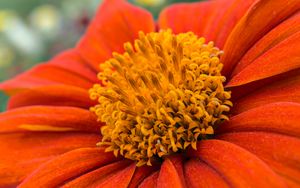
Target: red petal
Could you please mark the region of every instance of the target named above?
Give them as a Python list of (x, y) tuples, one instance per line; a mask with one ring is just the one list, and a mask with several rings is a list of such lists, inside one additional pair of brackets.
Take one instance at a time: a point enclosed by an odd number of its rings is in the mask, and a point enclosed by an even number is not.
[(52, 85), (50, 86), (45, 86), (29, 89), (19, 93), (11, 97), (8, 103), (8, 109), (11, 109), (25, 106), (40, 105), (63, 106), (71, 106), (75, 107), (88, 108), (95, 105), (97, 103), (91, 100), (87, 90), (77, 87), (70, 86), (66, 85)]
[(295, 75), (297, 76), (291, 76), (285, 79), (266, 85), (260, 89), (257, 89), (244, 97), (239, 99), (235, 102), (232, 110), (231, 111), (232, 114), (238, 114), (242, 112), (246, 111), (252, 108), (258, 107), (263, 105), (278, 102), (296, 102), (300, 103), (300, 75)]
[(100, 7), (95, 17), (88, 28), (86, 33), (77, 46), (77, 48), (80, 54), (94, 69), (98, 70), (99, 63), (103, 62), (111, 57), (111, 53), (115, 51), (118, 52), (123, 52), (123, 44), (129, 41), (131, 42), (138, 37), (138, 32), (143, 31), (146, 33), (154, 31), (155, 27), (152, 15), (148, 12), (140, 8), (134, 6), (130, 4), (125, 1), (119, 0), (105, 0)]
[(0, 187), (13, 187), (25, 178), (29, 174), (34, 170), (40, 165), (49, 160), (61, 154), (73, 149), (85, 147), (90, 147), (95, 146), (95, 143), (99, 142), (100, 138), (99, 135), (93, 134), (71, 133), (66, 134), (60, 133), (41, 133), (37, 134), (33, 133), (15, 133), (13, 134), (2, 134), (0, 137), (0, 159), (1, 163), (0, 168)]
[(241, 19), (237, 24), (229, 36), (225, 44), (224, 49), (225, 54), (222, 56), (221, 60), (224, 64), (223, 75), (228, 76), (232, 70), (235, 65), (241, 58), (250, 47), (273, 28), (291, 15), (296, 11), (300, 9), (300, 0), (258, 0), (248, 11)]
[(56, 187), (62, 184), (67, 180), (75, 177), (79, 175), (97, 167), (103, 166), (117, 160), (112, 153), (106, 153), (103, 148), (83, 148), (81, 149), (73, 150), (58, 157), (46, 163), (41, 166), (36, 170), (22, 182), (19, 187), (21, 188), (30, 187)]
[(139, 188), (156, 188), (158, 176), (159, 176), (159, 172), (158, 171), (154, 173), (153, 173), (144, 180), (139, 186)]
[(203, 36), (203, 31), (204, 31), (206, 25), (208, 25), (213, 18), (210, 14), (214, 9), (218, 10), (217, 3), (213, 2), (204, 1), (199, 3), (185, 3), (175, 4), (168, 7), (161, 12), (159, 17), (158, 24), (161, 29), (166, 29), (171, 28), (173, 32), (177, 34), (185, 32), (192, 31), (199, 36)]
[(137, 168), (134, 174), (128, 187), (129, 188), (134, 188), (138, 187), (139, 184), (147, 177), (156, 170), (157, 170), (158, 167), (156, 166), (143, 166), (138, 168)]
[(91, 81), (92, 82), (96, 82), (98, 81), (97, 76), (97, 72), (90, 67), (88, 63), (84, 61), (75, 48), (70, 50), (67, 50), (56, 56), (47, 63), (49, 63), (68, 70), (85, 78)]
[(300, 183), (293, 181), (289, 179), (285, 179), (285, 182), (289, 188), (299, 188), (300, 184)]
[(203, 162), (199, 160), (195, 159), (191, 159), (191, 160), (187, 162), (184, 166), (184, 169), (186, 180), (188, 187), (193, 188), (229, 188), (229, 186), (221, 176), (213, 169)]
[(296, 138), (277, 134), (272, 133), (260, 132), (243, 132), (239, 133), (230, 133), (217, 136), (219, 140), (220, 139), (228, 141), (238, 145), (248, 150), (259, 157), (263, 160), (276, 172), (284, 178), (292, 180), (300, 186), (300, 181), (299, 183), (300, 175), (300, 140)]
[(291, 80), (299, 75), (300, 75), (300, 68), (298, 68), (298, 69), (290, 71), (274, 76), (257, 81), (248, 83), (249, 84), (242, 85), (235, 87), (231, 87), (227, 85), (224, 86), (232, 91), (232, 95), (231, 100), (234, 101), (235, 101), (240, 98), (250, 94), (253, 92), (257, 91), (257, 90), (273, 84), (284, 82), (284, 80), (288, 80), (289, 79)]
[(25, 107), (19, 108), (4, 112), (0, 114), (0, 132), (4, 132), (23, 131), (27, 130), (38, 131), (83, 131), (94, 132), (98, 133), (100, 129), (100, 124), (97, 122), (96, 117), (92, 112), (83, 109), (71, 107), (61, 107), (39, 106), (34, 106), (30, 107)]
[(275, 173), (262, 161), (254, 155), (246, 150), (238, 146), (225, 141), (217, 140), (206, 140), (204, 141), (200, 141), (197, 146), (197, 150), (190, 150), (189, 155), (194, 157), (198, 157), (213, 168), (225, 178), (231, 187), (281, 187), (279, 188), (285, 187), (285, 185), (281, 178)]
[(174, 33), (179, 33), (191, 31), (199, 36), (204, 37), (209, 41), (215, 41), (218, 47), (222, 47), (228, 35), (236, 23), (245, 12), (254, 0), (243, 1), (241, 0), (229, 0), (225, 1), (221, 0), (217, 0), (215, 1), (206, 1), (198, 3), (182, 3), (173, 5), (168, 7), (161, 12), (159, 19), (159, 27), (164, 29), (171, 28)]
[(100, 184), (96, 187), (107, 188), (126, 188), (128, 187), (134, 173), (136, 168), (136, 166), (135, 164), (131, 164), (130, 166), (114, 174), (113, 176), (106, 179)]
[[(223, 15), (219, 15), (219, 18), (215, 20), (214, 24), (212, 24), (213, 27), (206, 30), (207, 32), (212, 34), (216, 36), (214, 40), (216, 42), (216, 46), (220, 48), (223, 48), (224, 44), (226, 41), (229, 35), (237, 23), (246, 12), (249, 8), (256, 0), (246, 0), (248, 1), (242, 0), (237, 0), (233, 1), (231, 0), (231, 2), (225, 1), (223, 2), (230, 3), (231, 3), (231, 5), (226, 11)], [(217, 12), (221, 9), (224, 9), (221, 7)]]
[(273, 30), (268, 33), (254, 45), (251, 48), (243, 57), (239, 63), (237, 65), (234, 70), (233, 75), (235, 75), (260, 56), (276, 45), (282, 41), (295, 33), (300, 30), (300, 13), (298, 13), (283, 22), (273, 29)]
[(99, 186), (103, 181), (107, 181), (107, 179), (113, 176), (120, 171), (130, 164), (128, 160), (121, 160), (121, 161), (110, 164), (100, 168), (88, 173), (83, 175), (76, 179), (69, 182), (63, 186), (63, 188), (82, 187), (88, 187), (90, 188), (95, 187), (99, 187)]
[(161, 167), (159, 175), (157, 182), (157, 187), (160, 188), (170, 188), (168, 187), (177, 188), (182, 188), (186, 187), (184, 179), (182, 163), (182, 159), (178, 157), (174, 157), (176, 158), (169, 158), (165, 159)]
[(299, 51), (300, 47), (300, 32), (297, 32), (280, 43), (275, 46), (271, 49), (262, 55), (253, 62), (232, 78), (227, 85), (229, 87), (237, 86), (245, 84), (266, 78), (290, 71), (294, 69), (300, 68), (300, 55)]
[(92, 87), (93, 83), (89, 80), (85, 78), (80, 75), (63, 68), (56, 65), (50, 64), (39, 64), (27, 72), (23, 73), (12, 79), (0, 84), (0, 89), (11, 95), (23, 90), (38, 87), (40, 86), (55, 85), (61, 84), (75, 86), (82, 88), (88, 89)]
[(299, 126), (300, 118), (300, 104), (296, 103), (284, 102), (279, 103), (274, 103), (255, 108), (232, 117), (229, 122), (221, 125), (217, 131), (221, 133), (225, 132), (248, 131), (264, 131), (281, 133), (289, 135), (293, 135), (299, 137), (300, 137), (300, 130)]

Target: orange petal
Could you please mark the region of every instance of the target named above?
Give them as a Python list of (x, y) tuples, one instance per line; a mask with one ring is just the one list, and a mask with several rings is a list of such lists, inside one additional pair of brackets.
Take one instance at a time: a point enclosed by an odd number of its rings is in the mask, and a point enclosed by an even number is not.
[(138, 7), (136, 7), (122, 0), (105, 0), (100, 7), (96, 15), (88, 28), (86, 33), (79, 43), (78, 42), (77, 48), (80, 54), (95, 70), (99, 70), (99, 63), (103, 62), (111, 57), (111, 52), (122, 52), (124, 43), (129, 41), (131, 42), (138, 37), (138, 32), (143, 31), (147, 33), (155, 30), (155, 25), (151, 14), (148, 12)]
[(260, 80), (253, 82), (247, 83), (249, 84), (242, 85), (235, 87), (231, 87), (227, 85), (225, 85), (225, 88), (227, 88), (231, 90), (232, 91), (232, 95), (231, 100), (234, 101), (235, 101), (240, 98), (250, 94), (255, 91), (265, 87), (269, 85), (275, 84), (280, 82), (280, 83), (290, 78), (291, 80), (299, 75), (300, 75), (300, 68), (293, 70), (277, 75)]
[(263, 132), (243, 132), (239, 133), (231, 133), (220, 135), (216, 138), (231, 142), (240, 146), (246, 149), (259, 157), (263, 160), (276, 172), (284, 178), (291, 180), (298, 184), (300, 187), (300, 181), (299, 183), (300, 175), (300, 140), (297, 138), (287, 136), (278, 134)]
[(3, 132), (26, 131), (26, 130), (33, 131), (83, 131), (94, 132), (98, 133), (100, 129), (101, 124), (97, 123), (97, 118), (92, 112), (80, 108), (70, 107), (62, 107), (40, 106), (33, 106), (31, 107), (25, 107), (19, 108), (4, 112), (0, 114), (0, 132), (5, 133)]
[(98, 81), (97, 76), (97, 71), (96, 71), (86, 62), (81, 57), (76, 49), (71, 49), (63, 52), (56, 56), (47, 63), (55, 65), (64, 69), (66, 69), (87, 79), (91, 81), (92, 82), (96, 82)]
[(242, 112), (246, 111), (252, 108), (258, 107), (264, 105), (277, 102), (295, 102), (300, 103), (300, 74), (298, 75), (289, 77), (276, 82), (276, 81), (270, 84), (266, 85), (260, 89), (257, 89), (244, 97), (243, 97), (239, 99), (235, 102), (232, 110), (231, 111), (232, 114), (238, 114)]
[(217, 1), (211, 1), (213, 8), (214, 6), (213, 10), (209, 11), (209, 21), (204, 27), (203, 36), (205, 36), (209, 41), (213, 41), (215, 42), (217, 47), (222, 48), (228, 36), (236, 24), (239, 20), (245, 13), (255, 0), (249, 0), (245, 1), (241, 0), (219, 0)]
[(286, 187), (284, 183), (280, 177), (275, 173), (262, 161), (253, 154), (242, 148), (238, 146), (231, 143), (219, 140), (215, 140), (211, 139), (211, 140), (200, 141), (197, 145), (197, 150), (190, 150), (189, 155), (193, 157), (198, 157), (206, 163), (213, 168), (225, 178), (231, 187), (281, 187), (279, 188)]
[(296, 182), (286, 178), (285, 179), (283, 178), (285, 181), (285, 182), (289, 188), (299, 188), (300, 184), (299, 182)]
[(99, 186), (103, 181), (107, 181), (107, 179), (113, 176), (120, 171), (125, 168), (129, 165), (129, 161), (127, 160), (122, 160), (105, 166), (88, 173), (83, 175), (76, 179), (69, 182), (63, 186), (63, 188), (82, 187), (88, 187), (90, 188), (95, 187), (99, 187)]
[(81, 149), (73, 150), (58, 157), (42, 165), (37, 169), (22, 182), (19, 186), (20, 188), (31, 187), (56, 187), (62, 184), (66, 181), (77, 176), (87, 172), (98, 167), (111, 163), (117, 160), (112, 153), (106, 153), (103, 148), (83, 148)]
[(165, 159), (161, 167), (159, 175), (157, 182), (157, 188), (170, 188), (168, 187), (177, 188), (182, 188), (186, 187), (183, 173), (182, 160), (181, 158), (176, 156), (177, 157), (173, 157)]
[(294, 69), (300, 68), (300, 55), (299, 51), (300, 47), (300, 31), (291, 36), (281, 42), (262, 55), (236, 75), (230, 79), (227, 85), (229, 87), (237, 86), (245, 84), (266, 78), (273, 76), (290, 71)]
[(139, 188), (156, 188), (158, 176), (159, 176), (159, 172), (158, 171), (154, 173), (153, 173), (144, 180), (139, 186)]
[(162, 29), (166, 29), (171, 28), (173, 32), (177, 34), (185, 32), (191, 31), (199, 36), (203, 36), (204, 27), (209, 24), (213, 18), (210, 14), (212, 12), (216, 9), (217, 11), (217, 3), (213, 2), (204, 1), (199, 3), (182, 3), (176, 4), (169, 6), (161, 12), (158, 20), (159, 28)]
[(0, 187), (14, 187), (23, 180), (23, 179), (40, 165), (49, 160), (61, 154), (74, 149), (85, 147), (93, 147), (100, 139), (99, 135), (95, 134), (71, 133), (66, 134), (60, 133), (16, 133), (12, 134), (1, 134), (0, 139), (0, 162), (1, 160), (0, 169)]
[(199, 36), (204, 37), (209, 41), (216, 41), (216, 46), (222, 48), (223, 45), (228, 35), (233, 28), (236, 23), (249, 7), (254, 0), (242, 1), (244, 0), (229, 0), (225, 1), (221, 0), (216, 0), (214, 1), (207, 1), (196, 3), (181, 3), (170, 6), (163, 10), (160, 15), (158, 23), (160, 28), (164, 29), (171, 28), (174, 33), (179, 33), (191, 31)]
[(300, 30), (300, 14), (299, 12), (292, 16), (288, 19), (284, 21), (268, 33), (254, 45), (247, 52), (236, 66), (232, 74), (235, 75), (260, 56), (276, 45), (282, 41), (295, 33)]
[(68, 106), (79, 107), (88, 109), (90, 107), (95, 105), (95, 101), (92, 101), (90, 98), (87, 90), (77, 87), (66, 85), (51, 85), (49, 86), (43, 86), (25, 90), (11, 97), (8, 103), (8, 109), (11, 109), (25, 106), (40, 105), (63, 106)]
[(217, 131), (219, 133), (229, 132), (246, 131), (262, 131), (275, 132), (300, 137), (300, 130), (299, 126), (300, 118), (300, 103), (280, 102), (278, 103), (273, 103), (262, 106), (249, 110), (237, 115), (230, 118), (229, 122), (222, 124)]
[(97, 185), (97, 187), (106, 188), (126, 188), (128, 187), (134, 173), (136, 169), (137, 168), (135, 164), (131, 164), (130, 166), (116, 173), (112, 176), (104, 180), (101, 184)]
[(87, 89), (91, 88), (93, 84), (89, 79), (85, 78), (80, 75), (63, 68), (56, 65), (50, 64), (39, 64), (30, 70), (26, 72), (21, 74), (10, 80), (0, 83), (0, 89), (5, 91), (7, 94), (12, 95), (24, 90), (41, 86), (62, 84), (74, 86)]
[(239, 61), (248, 49), (273, 28), (291, 15), (296, 11), (300, 9), (300, 0), (258, 0), (239, 21), (229, 36), (227, 40), (223, 49), (225, 53), (221, 60), (224, 64), (223, 75), (228, 76), (237, 62)]
[[(230, 8), (229, 6), (226, 11), (221, 16), (219, 13), (219, 16), (211, 26), (211, 28), (206, 29), (207, 32), (215, 36), (216, 37), (210, 37), (216, 42), (216, 46), (220, 48), (223, 48), (224, 44), (234, 27), (241, 18), (246, 13), (249, 8), (255, 1), (256, 0), (246, 0), (248, 1), (242, 0), (236, 0), (232, 1), (222, 1), (230, 4)], [(217, 12), (221, 9), (223, 9), (223, 7), (221, 7)]]
[(188, 187), (193, 188), (229, 188), (229, 186), (221, 176), (213, 169), (203, 162), (199, 160), (195, 159), (191, 159), (191, 160), (186, 163), (185, 162), (184, 169), (187, 185)]
[(134, 174), (128, 187), (129, 188), (134, 188), (138, 187), (138, 186), (142, 181), (156, 170), (158, 169), (158, 166), (144, 166), (137, 168)]

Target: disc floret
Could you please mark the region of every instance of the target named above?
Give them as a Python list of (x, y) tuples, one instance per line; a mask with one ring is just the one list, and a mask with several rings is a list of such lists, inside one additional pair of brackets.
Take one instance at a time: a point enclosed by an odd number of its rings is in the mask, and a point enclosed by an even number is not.
[(226, 78), (221, 75), (222, 65), (219, 58), (222, 53), (212, 42), (205, 44), (205, 38), (199, 38), (191, 32), (175, 35), (170, 30), (150, 33), (146, 35), (142, 32), (139, 33), (139, 39), (135, 40), (134, 45), (128, 43), (124, 44), (125, 54), (113, 53), (113, 58), (100, 65), (101, 72), (97, 74), (102, 84), (96, 84), (89, 90), (91, 98), (100, 102), (90, 110), (95, 112), (99, 121), (107, 124), (101, 128), (102, 140), (98, 145), (107, 146), (106, 151), (113, 151), (116, 156), (120, 154), (126, 158), (137, 161), (137, 166), (150, 165), (157, 158), (164, 157), (176, 152), (181, 152), (190, 146), (196, 150), (196, 142), (214, 133), (214, 129), (223, 121), (228, 119), (227, 113), (232, 105), (230, 101), (231, 93), (223, 88)]

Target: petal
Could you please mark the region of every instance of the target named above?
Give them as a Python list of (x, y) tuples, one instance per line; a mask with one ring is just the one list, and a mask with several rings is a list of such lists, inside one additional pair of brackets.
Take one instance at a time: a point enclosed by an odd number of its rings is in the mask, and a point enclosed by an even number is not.
[(99, 63), (103, 62), (111, 57), (112, 52), (123, 52), (123, 44), (128, 41), (133, 42), (134, 39), (137, 38), (139, 31), (143, 31), (147, 33), (155, 30), (155, 25), (151, 14), (143, 9), (136, 7), (122, 0), (105, 0), (100, 7), (96, 15), (92, 21), (85, 34), (78, 44), (77, 48), (80, 54), (95, 70), (99, 70)]
[(82, 88), (88, 89), (92, 87), (93, 83), (89, 79), (85, 78), (78, 74), (70, 71), (59, 66), (52, 64), (39, 64), (30, 70), (26, 72), (21, 74), (10, 80), (0, 83), (0, 89), (5, 91), (7, 94), (12, 95), (24, 90), (41, 86), (53, 85), (57, 85), (59, 84), (75, 86)]
[(145, 179), (139, 186), (139, 188), (156, 188), (158, 176), (159, 176), (159, 172), (158, 171), (153, 173)]
[(49, 63), (70, 71), (83, 77), (91, 81), (92, 82), (96, 82), (98, 81), (97, 76), (97, 72), (91, 68), (89, 64), (83, 60), (81, 56), (79, 54), (76, 49), (69, 49), (71, 50), (67, 50), (56, 56), (47, 63)]
[(300, 175), (300, 140), (297, 138), (287, 136), (278, 134), (263, 132), (243, 132), (241, 133), (231, 133), (220, 135), (217, 138), (236, 144), (246, 149), (259, 157), (263, 160), (276, 172), (284, 178), (291, 180), (298, 184), (300, 187), (300, 181), (299, 183)]
[(299, 75), (300, 75), (300, 68), (293, 70), (274, 76), (270, 77), (258, 81), (247, 83), (249, 84), (242, 85), (235, 87), (231, 87), (227, 85), (224, 87), (232, 91), (232, 95), (231, 100), (234, 101), (235, 101), (252, 93), (269, 85), (270, 85), (283, 82), (290, 79), (291, 80)]
[(285, 183), (287, 184), (289, 188), (299, 188), (299, 183), (297, 182), (298, 183), (294, 183), (296, 182), (289, 179), (285, 179)]
[(299, 12), (292, 16), (288, 19), (284, 21), (268, 33), (254, 45), (247, 52), (236, 66), (232, 74), (235, 75), (256, 59), (263, 54), (282, 41), (295, 33), (300, 30), (300, 12)]
[[(249, 8), (256, 0), (246, 0), (248, 1), (242, 0), (229, 1), (231, 2), (225, 1), (223, 1), (227, 3), (232, 5), (226, 10), (223, 15), (219, 15), (219, 18), (214, 20), (216, 21), (212, 25), (213, 27), (206, 30), (207, 32), (215, 35), (216, 37), (212, 39), (216, 42), (216, 46), (220, 48), (223, 48), (226, 41), (229, 35), (235, 26), (241, 18), (246, 13)], [(221, 9), (223, 8), (222, 6)]]
[(6, 132), (23, 131), (29, 130), (30, 131), (81, 131), (94, 132), (98, 133), (100, 129), (101, 124), (98, 123), (95, 115), (91, 112), (87, 110), (82, 109), (73, 107), (62, 107), (40, 106), (34, 106), (30, 107), (25, 107), (19, 108), (4, 112), (0, 114), (0, 132), (2, 133)]
[(198, 3), (180, 3), (169, 6), (163, 10), (160, 14), (158, 21), (159, 27), (161, 29), (166, 29), (171, 28), (174, 33), (178, 34), (180, 33), (192, 31), (199, 36), (203, 36), (204, 27), (209, 24), (211, 19), (214, 18), (209, 14), (219, 7), (216, 7), (217, 3), (210, 1), (206, 1)]
[(31, 187), (56, 187), (60, 185), (70, 178), (73, 178), (86, 172), (97, 167), (103, 166), (107, 164), (111, 163), (117, 160), (112, 153), (106, 153), (103, 148), (83, 148), (74, 150), (64, 154), (44, 164), (37, 169), (22, 182), (19, 186), (20, 188)]
[(19, 107), (37, 105), (61, 106), (68, 106), (84, 108), (88, 109), (89, 107), (93, 106), (97, 103), (90, 99), (88, 91), (84, 89), (77, 87), (65, 85), (51, 85), (49, 86), (43, 86), (25, 90), (11, 97), (8, 103), (8, 109), (19, 108)]
[(71, 150), (83, 147), (90, 147), (94, 146), (100, 140), (99, 135), (95, 134), (71, 133), (66, 134), (60, 133), (41, 133), (37, 134), (33, 133), (14, 133), (12, 134), (1, 134), (0, 139), (0, 162), (1, 160), (0, 169), (0, 187), (13, 187), (25, 178), (29, 174), (34, 170), (40, 165), (49, 160), (61, 154)]
[(237, 62), (239, 61), (248, 49), (273, 28), (291, 15), (295, 12), (300, 9), (300, 0), (258, 0), (239, 21), (229, 36), (227, 40), (223, 49), (225, 53), (221, 60), (224, 64), (223, 75), (228, 76)]
[(63, 188), (82, 187), (99, 187), (99, 186), (102, 182), (107, 180), (110, 177), (114, 175), (120, 171), (125, 168), (129, 165), (129, 161), (127, 160), (123, 160), (107, 165), (95, 170), (81, 176), (80, 177), (73, 180), (64, 185)]
[(128, 187), (134, 173), (136, 169), (137, 168), (135, 164), (131, 164), (131, 165), (124, 169), (114, 174), (113, 176), (109, 177), (106, 179), (100, 184), (96, 187), (107, 188), (126, 188)]
[(157, 182), (157, 187), (160, 188), (170, 188), (168, 187), (177, 188), (182, 188), (186, 187), (184, 179), (182, 163), (182, 159), (178, 157), (174, 158), (169, 158), (165, 159), (161, 167), (159, 175)]
[(232, 114), (238, 114), (242, 112), (246, 111), (252, 108), (258, 107), (264, 105), (277, 102), (293, 102), (300, 103), (300, 74), (293, 76), (292, 75), (287, 78), (283, 79), (282, 80), (273, 82), (274, 83), (264, 85), (261, 89), (257, 89), (244, 97), (243, 97), (239, 99), (235, 102), (232, 110), (231, 111)]
[(202, 161), (196, 159), (192, 159), (184, 165), (184, 169), (186, 180), (188, 187), (193, 188), (229, 188), (229, 186), (221, 176), (213, 169)]
[(199, 36), (204, 37), (209, 41), (215, 41), (218, 47), (222, 47), (228, 35), (236, 23), (249, 7), (254, 0), (243, 1), (241, 0), (217, 0), (213, 1), (207, 1), (196, 3), (181, 3), (170, 6), (163, 10), (160, 15), (158, 23), (160, 28), (164, 29), (171, 28), (174, 33), (179, 33), (191, 31)]
[(198, 157), (206, 163), (213, 168), (225, 178), (231, 187), (286, 187), (281, 178), (275, 173), (262, 161), (254, 155), (242, 148), (236, 145), (224, 141), (211, 139), (211, 140), (200, 141), (197, 145), (197, 150), (190, 150), (189, 155), (193, 157)]
[(231, 79), (227, 85), (229, 87), (237, 86), (245, 84), (266, 78), (273, 76), (290, 71), (294, 69), (300, 68), (300, 55), (299, 51), (300, 47), (300, 31), (299, 31), (281, 42), (268, 51), (262, 55), (236, 75)]
[(284, 102), (277, 103), (273, 103), (269, 104), (249, 110), (237, 115), (232, 117), (229, 122), (222, 124), (217, 131), (219, 133), (229, 132), (250, 131), (264, 131), (280, 133), (300, 137), (300, 104), (296, 103)]
[(135, 188), (139, 186), (142, 181), (156, 170), (158, 169), (158, 166), (156, 165), (154, 166), (144, 166), (137, 168), (134, 174), (128, 187), (129, 188)]

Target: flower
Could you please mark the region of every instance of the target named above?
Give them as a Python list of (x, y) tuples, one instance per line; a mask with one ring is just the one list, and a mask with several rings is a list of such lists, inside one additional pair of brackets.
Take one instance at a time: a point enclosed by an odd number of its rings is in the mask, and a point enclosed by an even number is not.
[(8, 106), (8, 110), (0, 115), (0, 162), (0, 186), (41, 187), (166, 187), (299, 187), (300, 169), (300, 103), (300, 63), (299, 59), (300, 2), (296, 0), (221, 0), (176, 4), (163, 10), (156, 24), (148, 12), (121, 0), (105, 0), (82, 38), (74, 48), (60, 54), (51, 60), (1, 84), (0, 88), (11, 96)]

